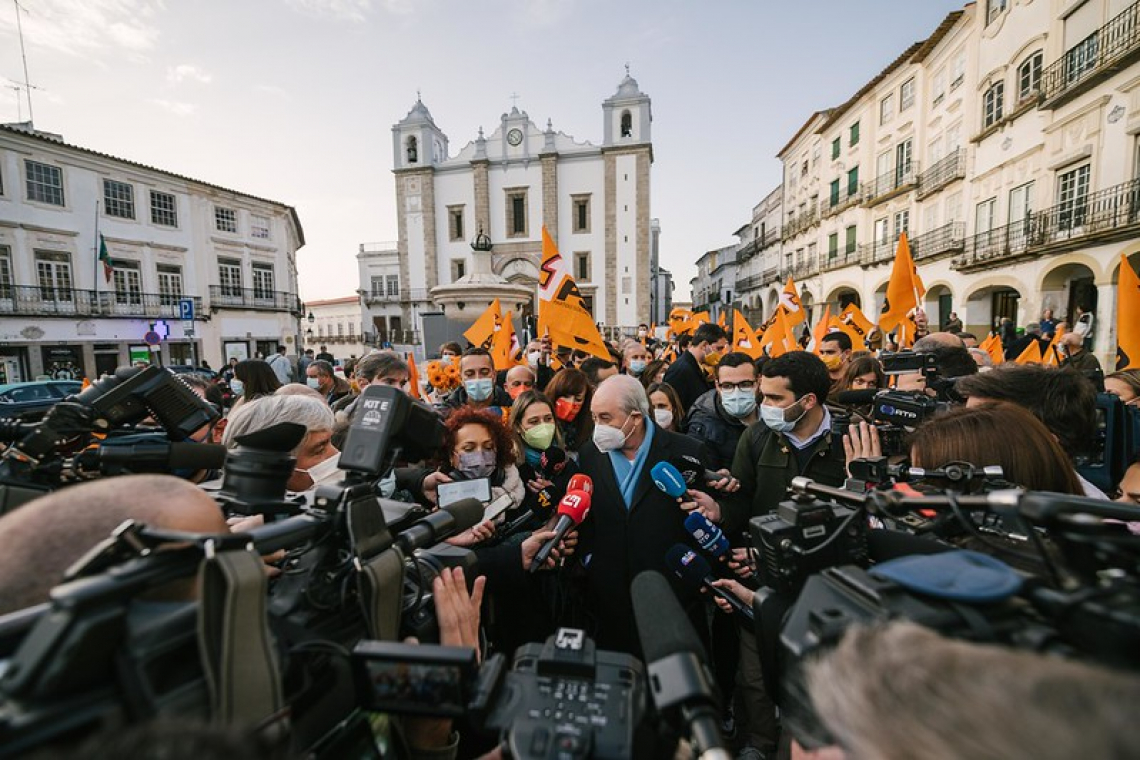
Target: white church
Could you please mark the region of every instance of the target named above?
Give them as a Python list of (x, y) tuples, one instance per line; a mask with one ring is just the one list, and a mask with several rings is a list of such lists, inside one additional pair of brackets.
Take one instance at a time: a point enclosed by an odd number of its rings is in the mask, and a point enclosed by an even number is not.
[[(418, 325), (422, 314), (456, 309), (453, 283), (492, 280), (530, 289), (514, 304), (523, 317), (533, 314), (542, 248), (542, 226), (546, 227), (569, 266), (596, 321), (608, 328), (629, 328), (651, 320), (651, 257), (650, 172), (653, 159), (651, 136), (651, 101), (628, 72), (615, 94), (602, 102), (602, 143), (583, 141), (554, 130), (549, 119), (543, 129), (516, 107), (501, 116), (499, 126), (487, 136), (480, 127), (477, 137), (451, 156), (448, 139), (421, 100), (393, 128), (393, 159), (398, 215), (399, 298), (403, 324)], [(482, 232), (481, 243), (474, 252), (471, 244)], [(485, 271), (488, 278), (470, 276)]]

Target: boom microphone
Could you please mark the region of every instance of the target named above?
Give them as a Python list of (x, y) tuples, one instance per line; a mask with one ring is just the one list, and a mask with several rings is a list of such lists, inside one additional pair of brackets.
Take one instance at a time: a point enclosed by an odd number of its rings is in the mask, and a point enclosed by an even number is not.
[(160, 441), (129, 444), (104, 444), (98, 448), (85, 450), (78, 455), (78, 461), (82, 469), (122, 467), (132, 472), (168, 472), (173, 469), (205, 470), (222, 468), (225, 463), (227, 449), (223, 446), (215, 444)]
[(684, 498), (688, 489), (688, 484), (680, 471), (671, 462), (658, 462), (651, 470), (651, 477), (656, 487), (663, 492), (673, 498)]
[(681, 544), (676, 544), (666, 553), (666, 562), (682, 582), (694, 589), (704, 588), (717, 597), (726, 601), (732, 609), (745, 617), (750, 623), (755, 621), (752, 609), (739, 601), (732, 593), (712, 585), (715, 578), (708, 562), (696, 552)]
[(559, 517), (554, 529), (555, 535), (543, 545), (532, 561), (529, 567), (529, 572), (533, 573), (543, 566), (553, 550), (562, 540), (572, 527), (579, 525), (585, 518), (590, 510), (591, 502), (591, 494), (581, 490), (570, 490), (564, 495), (559, 504), (557, 510)]
[(696, 540), (702, 550), (718, 559), (724, 557), (729, 552), (729, 542), (721, 529), (710, 521), (699, 511), (693, 510), (685, 520), (685, 528)]
[(653, 571), (644, 571), (634, 578), (630, 590), (635, 620), (647, 668), (647, 675), (655, 706), (662, 712), (676, 710), (689, 729), (691, 739), (702, 760), (730, 760), (719, 727), (719, 712), (713, 678), (708, 668), (705, 650), (681, 606), (665, 578)]

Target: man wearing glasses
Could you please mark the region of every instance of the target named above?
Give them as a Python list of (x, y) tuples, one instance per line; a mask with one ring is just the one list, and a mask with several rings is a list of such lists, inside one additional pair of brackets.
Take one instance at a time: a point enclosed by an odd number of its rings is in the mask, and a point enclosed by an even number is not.
[(701, 396), (695, 401), (686, 418), (684, 429), (686, 434), (705, 443), (712, 469), (717, 470), (730, 468), (741, 436), (749, 425), (757, 421), (757, 398), (758, 376), (756, 367), (749, 355), (739, 352), (731, 352), (721, 359), (716, 370), (716, 387)]

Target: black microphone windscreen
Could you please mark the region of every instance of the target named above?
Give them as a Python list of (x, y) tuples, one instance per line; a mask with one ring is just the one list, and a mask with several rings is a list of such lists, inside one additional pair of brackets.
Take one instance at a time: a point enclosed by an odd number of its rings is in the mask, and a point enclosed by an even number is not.
[(700, 588), (703, 584), (705, 578), (712, 574), (711, 567), (706, 560), (695, 551), (685, 545), (676, 544), (666, 553), (666, 563), (681, 579), (683, 583), (694, 588)]
[(683, 652), (696, 654), (702, 661), (707, 661), (705, 651), (689, 619), (665, 577), (653, 571), (643, 571), (635, 577), (631, 585), (631, 593), (634, 616), (645, 661), (651, 663), (661, 660), (671, 655)]
[(218, 444), (188, 443), (181, 442), (170, 444), (169, 466), (173, 469), (193, 469), (197, 470), (220, 469), (224, 466), (227, 452), (226, 447)]
[(880, 392), (880, 389), (874, 388), (868, 389), (842, 391), (829, 396), (829, 401), (841, 406), (853, 406), (870, 404)]
[(307, 433), (306, 427), (300, 424), (288, 422), (282, 422), (269, 427), (240, 436), (235, 439), (240, 446), (269, 451), (282, 452), (293, 452), (304, 438)]
[(442, 508), (453, 515), (456, 523), (454, 533), (459, 533), (473, 527), (481, 521), (485, 508), (482, 502), (474, 498), (464, 498)]
[(557, 467), (565, 462), (567, 457), (565, 451), (561, 448), (552, 446), (542, 453), (541, 458), (541, 466), (546, 469)]

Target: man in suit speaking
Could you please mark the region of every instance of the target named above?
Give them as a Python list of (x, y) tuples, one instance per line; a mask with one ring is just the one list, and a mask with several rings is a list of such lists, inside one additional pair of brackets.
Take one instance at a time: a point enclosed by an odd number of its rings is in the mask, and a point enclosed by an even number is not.
[(639, 654), (638, 638), (631, 605), (630, 581), (643, 570), (654, 570), (673, 580), (676, 593), (700, 632), (705, 628), (699, 595), (680, 586), (667, 566), (666, 554), (676, 543), (695, 545), (691, 536), (683, 524), (691, 509), (698, 508), (711, 519), (719, 521), (719, 504), (704, 492), (689, 491), (683, 504), (655, 487), (650, 473), (654, 464), (687, 454), (699, 457), (708, 466), (703, 446), (692, 438), (661, 429), (654, 423), (645, 389), (635, 377), (619, 374), (601, 382), (591, 401), (590, 410), (595, 426), (592, 440), (580, 450), (580, 471), (593, 478), (592, 510), (581, 526), (578, 553), (587, 575), (587, 602), (597, 627), (593, 632), (598, 648)]

